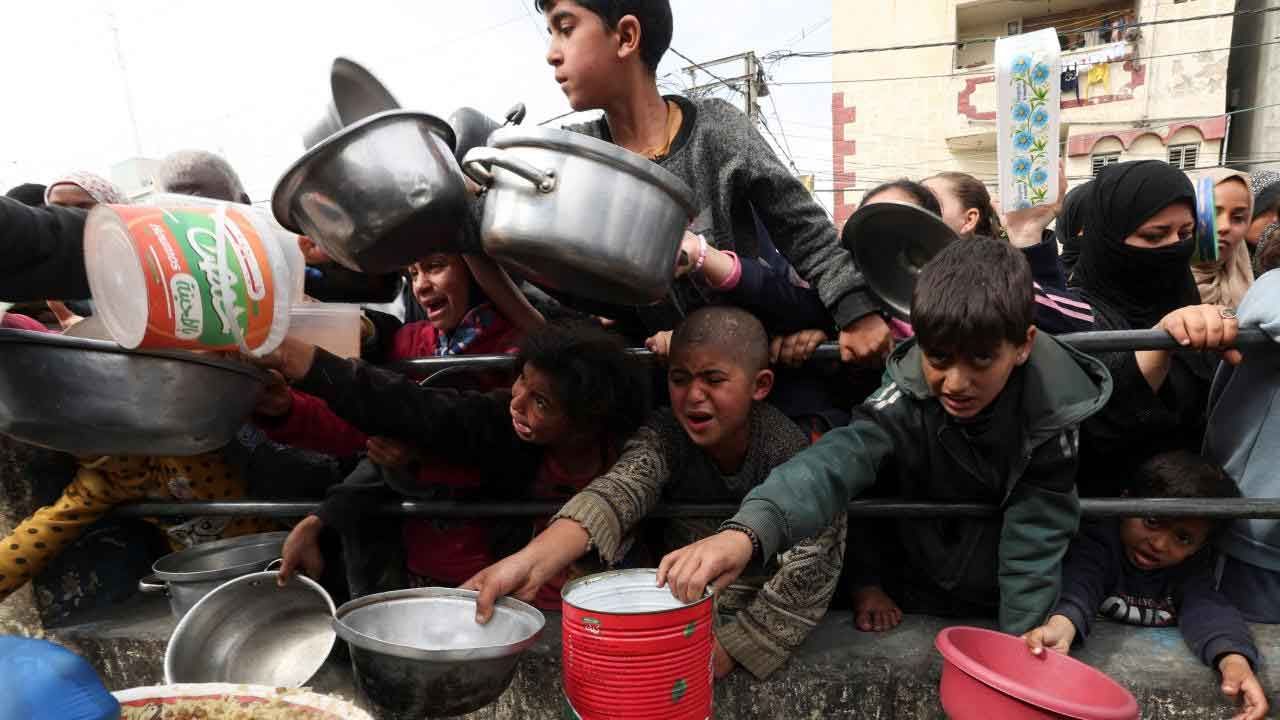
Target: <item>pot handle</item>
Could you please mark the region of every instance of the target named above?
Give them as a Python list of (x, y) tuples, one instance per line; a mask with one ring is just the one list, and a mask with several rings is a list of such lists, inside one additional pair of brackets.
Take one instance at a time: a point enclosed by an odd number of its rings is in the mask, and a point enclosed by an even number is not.
[(157, 594), (167, 592), (167, 583), (159, 579), (157, 575), (153, 574), (140, 579), (138, 583), (138, 588), (139, 592), (147, 594)]
[(469, 151), (464, 158), (462, 169), (470, 178), (485, 188), (492, 187), (494, 180), (491, 170), (493, 166), (498, 166), (515, 174), (530, 182), (540, 193), (549, 193), (555, 190), (557, 183), (556, 175), (554, 170), (543, 171), (496, 148), (486, 147), (477, 147)]
[(282, 567), (284, 562), (282, 558), (278, 558), (271, 561), (265, 568), (266, 572), (278, 571)]

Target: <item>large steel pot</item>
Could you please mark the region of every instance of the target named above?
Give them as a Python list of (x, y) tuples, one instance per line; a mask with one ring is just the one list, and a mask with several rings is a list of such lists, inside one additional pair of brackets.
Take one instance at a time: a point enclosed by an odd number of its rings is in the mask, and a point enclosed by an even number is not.
[(398, 110), (376, 114), (350, 126), (313, 147), (287, 170), (273, 190), (272, 207), (276, 219), (286, 228), (310, 237), (338, 262), (350, 269), (373, 274), (397, 271), (426, 254), (436, 251), (456, 251), (470, 202), (461, 171), (453, 155), (455, 133), (445, 121), (424, 113)]
[(167, 591), (171, 608), (175, 618), (180, 620), (203, 598), (228, 580), (265, 570), (271, 562), (281, 557), (287, 531), (241, 536), (202, 544), (161, 557), (152, 565), (153, 574), (139, 581), (139, 590), (145, 593), (158, 593)]
[(332, 95), (321, 118), (303, 134), (304, 147), (310, 149), (347, 126), (376, 113), (397, 109), (401, 106), (386, 87), (370, 72), (358, 63), (346, 58), (338, 57), (333, 61), (330, 74), (330, 87)]
[(267, 377), (263, 372), (244, 364), (210, 355), (176, 351), (126, 350), (112, 342), (25, 331), (3, 329), (0, 338), (0, 432), (24, 442), (83, 456), (114, 455), (192, 456), (215, 450), (230, 442), (250, 414)]
[(334, 605), (329, 595), (318, 583), (298, 574), (282, 587), (278, 584), (279, 572), (265, 571), (238, 577), (222, 584), (197, 602), (178, 624), (167, 645), (164, 663), (166, 683), (231, 682), (294, 688), (304, 686), (323, 665), (337, 640), (333, 625)]
[(679, 178), (647, 159), (604, 141), (564, 130), (508, 127), (493, 131), (487, 147), (474, 149), (465, 157), (464, 172), (487, 189), (481, 232), (484, 251), (501, 263), (540, 284), (584, 298), (619, 304), (652, 304), (668, 294), (683, 233), (696, 212), (692, 190)]
[(509, 597), (498, 600), (490, 623), (481, 626), (474, 621), (476, 592), (457, 589), (421, 588), (370, 595), (344, 604), (338, 609), (333, 622), (338, 635), (349, 644), (357, 689), (369, 709), (381, 720), (413, 720), (466, 714), (492, 703), (506, 690), (514, 674), (519, 656), (535, 642), (546, 621), (541, 611)]

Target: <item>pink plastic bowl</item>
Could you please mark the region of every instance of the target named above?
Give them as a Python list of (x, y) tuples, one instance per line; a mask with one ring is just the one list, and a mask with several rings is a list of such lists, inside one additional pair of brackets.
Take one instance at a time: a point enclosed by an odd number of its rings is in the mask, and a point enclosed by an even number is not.
[(949, 627), (939, 633), (934, 643), (945, 659), (940, 690), (943, 708), (952, 720), (1029, 720), (1066, 718), (1076, 720), (1138, 720), (1139, 708), (1132, 694), (1101, 672), (1077, 660), (1047, 650), (1040, 656), (1032, 655), (1021, 638), (985, 629), (970, 627)]

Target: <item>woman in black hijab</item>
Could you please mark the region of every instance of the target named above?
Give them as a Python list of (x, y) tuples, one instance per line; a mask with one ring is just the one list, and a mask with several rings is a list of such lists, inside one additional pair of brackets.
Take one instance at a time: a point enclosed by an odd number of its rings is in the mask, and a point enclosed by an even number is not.
[(1080, 255), (1080, 235), (1083, 230), (1084, 201), (1093, 186), (1091, 181), (1070, 190), (1064, 198), (1055, 226), (1055, 236), (1062, 249), (1059, 259), (1065, 276), (1069, 282)]
[[(1195, 190), (1185, 174), (1162, 161), (1140, 161), (1109, 165), (1089, 184), (1082, 200), (1083, 236), (1072, 282), (1093, 307), (1097, 330), (1164, 329), (1189, 350), (1221, 351), (1234, 345), (1236, 329), (1233, 309), (1201, 304), (1189, 265), (1195, 244)], [(1080, 492), (1085, 495), (1116, 495), (1140, 463), (1159, 452), (1179, 448), (1199, 451), (1203, 436), (1208, 388), (1219, 357), (1213, 352), (1139, 351), (1099, 354), (1113, 375), (1114, 392), (1106, 408), (1083, 425), (1081, 443)], [(1237, 350), (1225, 350), (1224, 357), (1233, 364), (1240, 359)]]

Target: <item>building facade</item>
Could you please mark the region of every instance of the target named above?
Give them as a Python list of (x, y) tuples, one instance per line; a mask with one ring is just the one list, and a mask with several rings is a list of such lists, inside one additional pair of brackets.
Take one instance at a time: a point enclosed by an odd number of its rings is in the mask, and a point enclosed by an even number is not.
[[(1228, 146), (1228, 164), (1243, 170), (1280, 169), (1280, 85), (1276, 81), (1280, 67), (1280, 44), (1275, 44), (1280, 37), (1280, 11), (1238, 16), (1235, 21), (1228, 87), (1228, 108), (1237, 113), (1232, 115)], [(1239, 0), (1238, 10), (1243, 11), (1276, 7), (1272, 0)]]
[(984, 39), (1054, 27), (1062, 45), (1062, 153), (1070, 185), (1083, 183), (1105, 164), (1132, 159), (1163, 159), (1188, 169), (1218, 166), (1224, 159), (1224, 142), (1228, 135), (1227, 77), (1234, 22), (1233, 17), (1188, 21), (1184, 18), (1233, 12), (1237, 0), (835, 0), (833, 4), (833, 46), (835, 50), (910, 45), (934, 45), (930, 47), (837, 55), (832, 62), (833, 168), (836, 222), (840, 225), (851, 215), (864, 191), (884, 181), (905, 177), (920, 179), (946, 170), (966, 171), (994, 188), (997, 183), (994, 43)]

